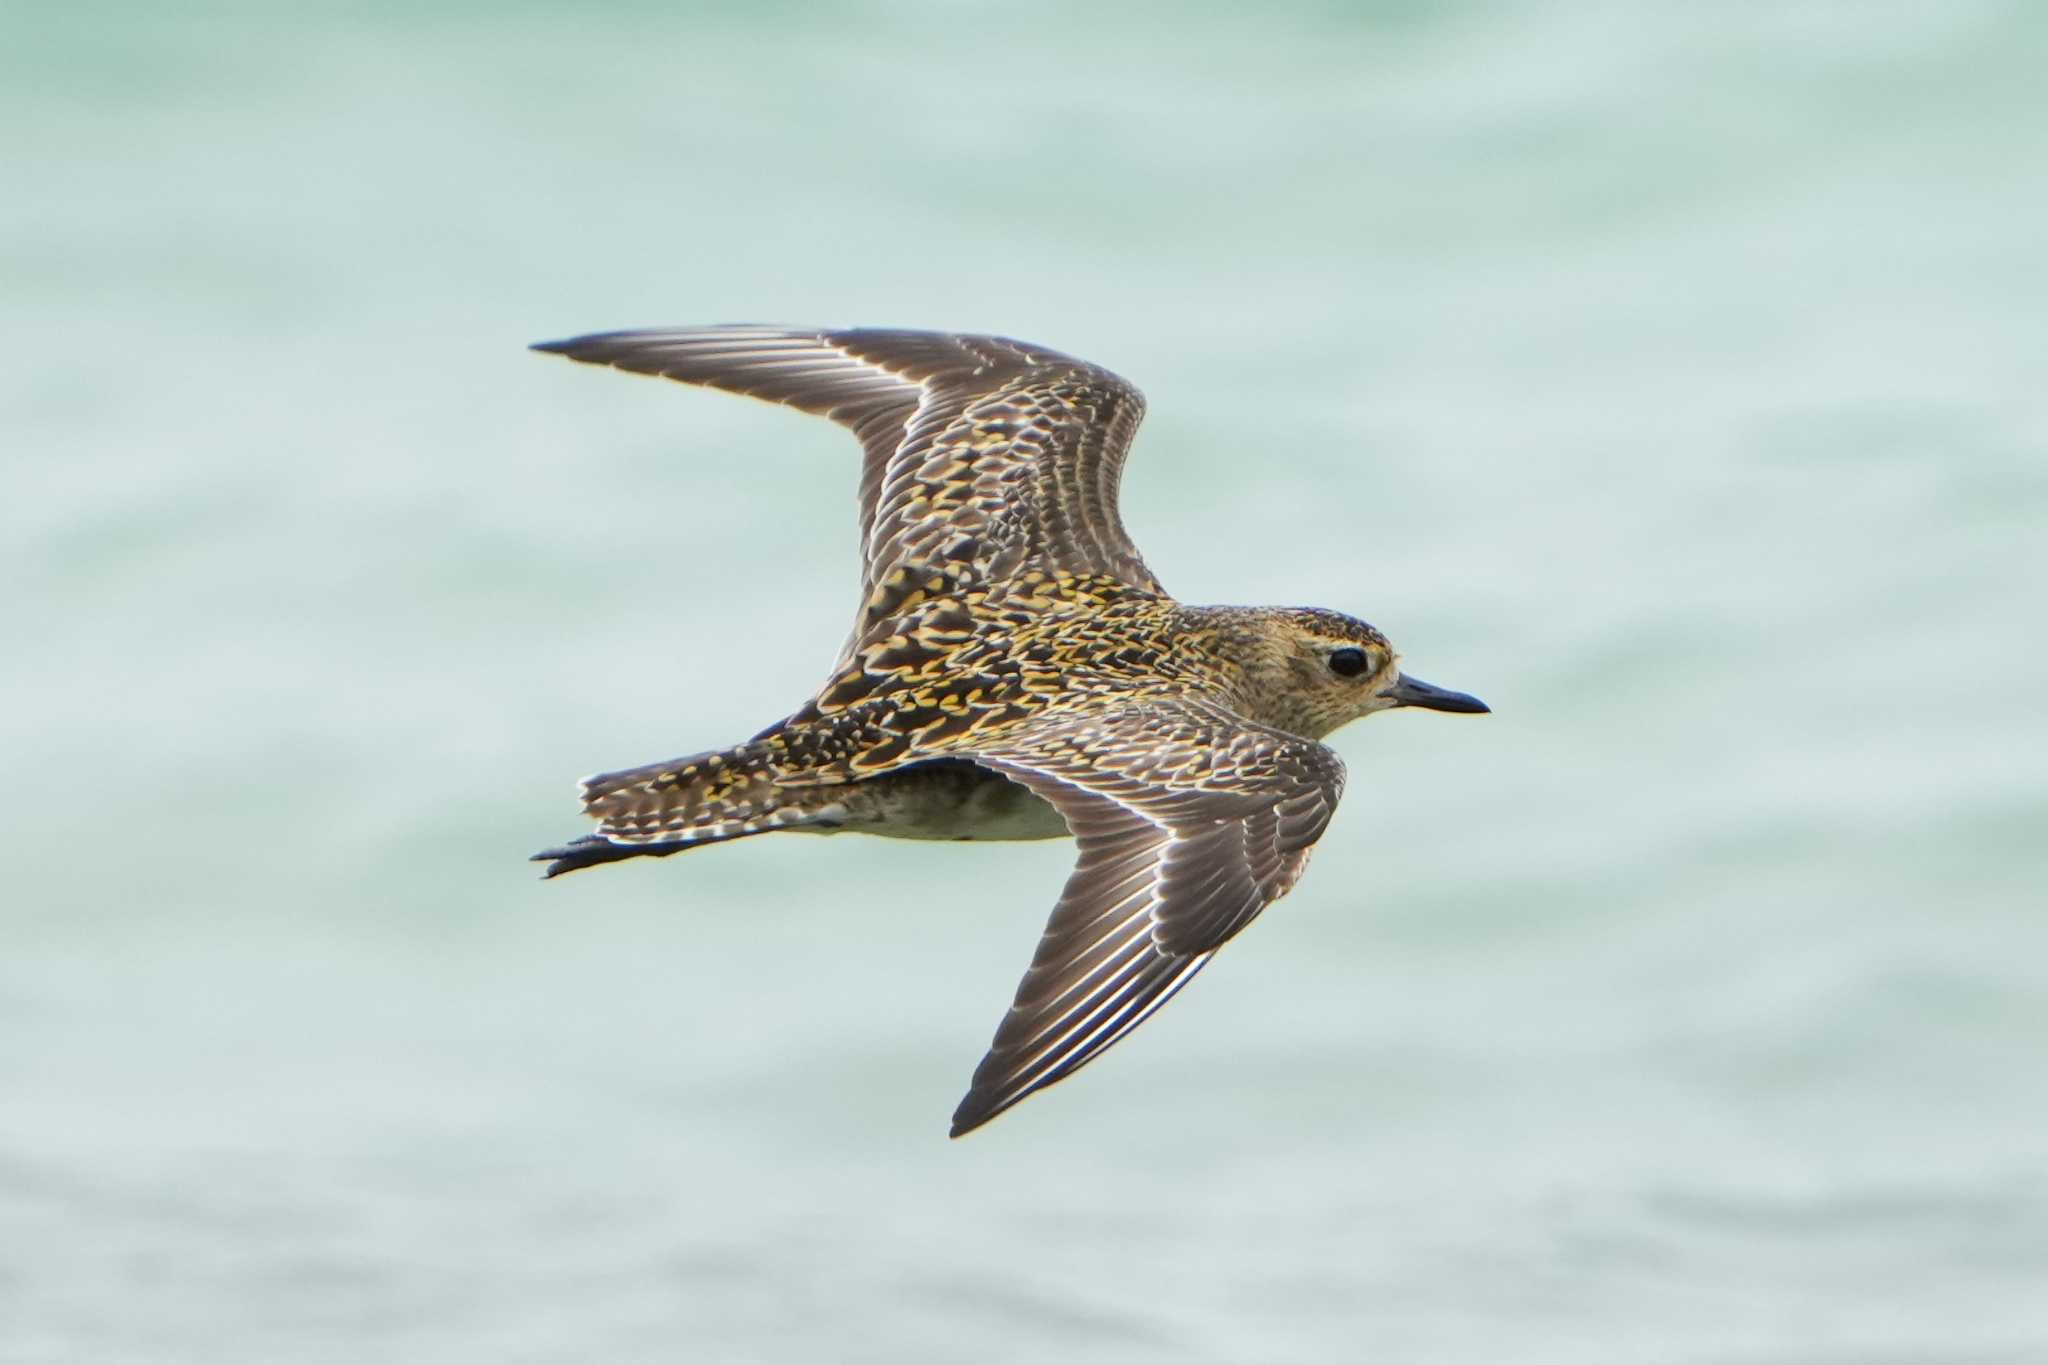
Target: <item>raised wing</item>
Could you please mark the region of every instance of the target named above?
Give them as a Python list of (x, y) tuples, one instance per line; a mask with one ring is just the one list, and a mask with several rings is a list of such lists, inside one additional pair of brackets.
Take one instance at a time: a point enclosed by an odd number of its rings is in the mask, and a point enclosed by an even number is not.
[(757, 397), (827, 417), (855, 433), (865, 452), (860, 491), (864, 599), (854, 635), (891, 616), (909, 593), (933, 593), (932, 578), (947, 591), (1006, 580), (1030, 569), (1107, 577), (1147, 593), (1161, 591), (1122, 526), (1117, 504), (1122, 465), (1144, 409), (1137, 389), (1106, 370), (1047, 349), (998, 337), (880, 329), (822, 331), (758, 325), (609, 332), (538, 345), (534, 349)]
[(1079, 858), (1014, 999), (952, 1120), (957, 1137), (1084, 1066), (1156, 1012), (1220, 947), (1297, 881), (1341, 794), (1345, 771), (1337, 754), (1320, 744), (1247, 722), (1224, 709), (1189, 703), (1153, 703), (1100, 717), (1056, 723), (976, 753), (976, 759), (1030, 787), (1060, 810), (1078, 840)]

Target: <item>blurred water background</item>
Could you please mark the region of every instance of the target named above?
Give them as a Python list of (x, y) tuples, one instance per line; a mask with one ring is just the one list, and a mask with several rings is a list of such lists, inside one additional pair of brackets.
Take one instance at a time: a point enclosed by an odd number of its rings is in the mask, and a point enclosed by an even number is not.
[[(2048, 396), (2047, 12), (2030, 3), (1530, 4), (1463, 5), (9, 5), (0, 50), (4, 660), (0, 997), (0, 1361), (91, 1361), (2030, 1362), (2048, 1360)], [(1422, 677), (1485, 696), (1494, 717), (1382, 716), (1340, 734), (1352, 790), (1304, 885), (1113, 1057), (961, 1144), (943, 1131), (1067, 870), (1069, 849), (761, 839), (540, 885), (524, 855), (580, 830), (573, 778), (735, 740), (799, 703), (828, 664), (854, 600), (851, 441), (795, 413), (530, 356), (525, 342), (615, 326), (737, 320), (993, 329), (1101, 360), (1151, 398), (1126, 489), (1127, 520), (1161, 578), (1185, 600), (1329, 604), (1379, 623)]]

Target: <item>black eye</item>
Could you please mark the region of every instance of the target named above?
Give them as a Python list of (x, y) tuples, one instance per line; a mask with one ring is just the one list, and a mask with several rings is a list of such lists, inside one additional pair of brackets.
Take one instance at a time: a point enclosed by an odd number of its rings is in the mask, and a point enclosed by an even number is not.
[(1343, 677), (1356, 677), (1365, 672), (1368, 665), (1368, 658), (1364, 650), (1352, 646), (1333, 650), (1327, 659), (1332, 671)]

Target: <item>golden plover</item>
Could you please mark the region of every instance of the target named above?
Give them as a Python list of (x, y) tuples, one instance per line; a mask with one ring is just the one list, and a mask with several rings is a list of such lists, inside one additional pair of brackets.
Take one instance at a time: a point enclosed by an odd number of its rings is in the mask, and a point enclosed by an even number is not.
[(1484, 713), (1483, 702), (1402, 675), (1388, 640), (1368, 623), (1322, 609), (1182, 605), (1166, 594), (1129, 539), (1117, 511), (1121, 470), (1144, 409), (1140, 392), (1111, 372), (1041, 347), (990, 336), (873, 329), (833, 331), (732, 326), (616, 332), (539, 345), (536, 350), (782, 403), (851, 428), (865, 450), (859, 489), (862, 591), (854, 626), (824, 686), (798, 710), (740, 745), (588, 778), (581, 795), (598, 831), (538, 855), (550, 875), (772, 831), (855, 832), (925, 840), (1076, 838), (1078, 859), (1014, 999), (951, 1122), (956, 1137), (1087, 1064), (1157, 1011), (1236, 934), (1298, 880), (1341, 795), (1345, 767), (1319, 739), (1352, 719), (1395, 706)]

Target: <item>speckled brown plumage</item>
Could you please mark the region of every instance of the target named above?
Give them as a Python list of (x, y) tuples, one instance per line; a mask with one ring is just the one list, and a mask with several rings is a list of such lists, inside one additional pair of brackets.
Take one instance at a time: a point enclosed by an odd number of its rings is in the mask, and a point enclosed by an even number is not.
[(1042, 348), (993, 337), (876, 330), (833, 332), (737, 327), (600, 334), (537, 349), (782, 402), (848, 426), (861, 440), (862, 595), (853, 630), (827, 681), (809, 702), (746, 744), (588, 779), (582, 793), (597, 832), (545, 853), (549, 874), (779, 829), (941, 838), (1076, 836), (1080, 859), (1003, 1024), (953, 1119), (956, 1136), (1081, 1067), (1150, 1016), (1233, 935), (1296, 882), (1342, 791), (1343, 764), (1317, 739), (1348, 720), (1395, 705), (1483, 711), (1475, 700), (1402, 677), (1386, 639), (1360, 620), (1312, 608), (1189, 607), (1168, 597), (1128, 539), (1116, 509), (1121, 467), (1144, 408), (1137, 390), (1107, 371)]

